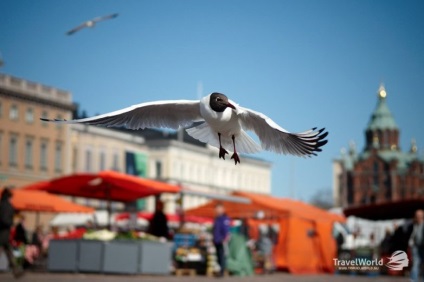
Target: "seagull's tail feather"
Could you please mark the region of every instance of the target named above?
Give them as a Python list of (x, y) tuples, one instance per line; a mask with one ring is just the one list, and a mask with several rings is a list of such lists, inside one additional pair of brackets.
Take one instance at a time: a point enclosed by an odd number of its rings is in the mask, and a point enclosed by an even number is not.
[[(261, 146), (254, 141), (244, 130), (241, 130), (239, 134), (235, 139), (236, 147), (237, 152), (242, 153), (256, 153), (262, 151), (262, 150)], [(228, 138), (230, 141), (232, 145), (232, 139)]]
[(214, 147), (220, 148), (219, 147), (219, 142), (217, 134), (209, 127), (207, 123), (203, 123), (197, 126), (186, 129), (186, 132), (192, 137), (200, 141), (208, 144)]
[[(203, 123), (199, 125), (191, 128), (186, 129), (187, 133), (192, 137), (200, 141), (208, 144), (214, 147), (219, 148), (219, 142), (218, 135), (207, 123)], [(241, 130), (241, 132), (237, 135), (235, 139), (236, 145), (236, 149), (238, 153), (255, 153), (261, 151), (262, 149), (245, 131)], [(230, 136), (221, 136), (221, 143), (223, 147), (229, 151), (233, 151), (233, 142)]]

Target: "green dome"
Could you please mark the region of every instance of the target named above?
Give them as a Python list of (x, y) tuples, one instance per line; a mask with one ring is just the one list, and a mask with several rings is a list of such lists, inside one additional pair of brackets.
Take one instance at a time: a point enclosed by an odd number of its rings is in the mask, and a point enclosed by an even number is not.
[(373, 131), (379, 129), (383, 130), (386, 129), (398, 129), (395, 121), (387, 105), (386, 100), (386, 92), (383, 86), (380, 86), (378, 93), (379, 100), (376, 108), (372, 114), (366, 130), (371, 130)]

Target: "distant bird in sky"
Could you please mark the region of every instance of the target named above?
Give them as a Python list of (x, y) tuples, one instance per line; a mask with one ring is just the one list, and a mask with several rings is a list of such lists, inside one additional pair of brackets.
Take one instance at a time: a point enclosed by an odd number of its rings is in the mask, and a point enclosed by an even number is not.
[(85, 28), (91, 28), (93, 27), (99, 22), (116, 18), (118, 15), (118, 13), (113, 13), (115, 14), (112, 14), (100, 17), (97, 17), (93, 19), (87, 21), (72, 29), (65, 33), (68, 35), (71, 35)]
[[(303, 157), (309, 157), (321, 151), (321, 147), (328, 142), (324, 139), (328, 134), (325, 128), (319, 129), (315, 128), (299, 133), (291, 133), (281, 127), (268, 117), (263, 114), (240, 106), (228, 99), (226, 95), (215, 92), (199, 100), (177, 100), (159, 101), (143, 103), (109, 113), (93, 117), (67, 121), (63, 120), (52, 120), (40, 118), (41, 120), (72, 124), (78, 123), (110, 127), (125, 127), (133, 130), (156, 127), (177, 129), (181, 127), (192, 126), (186, 130), (190, 136), (212, 146), (219, 148), (219, 157), (224, 159), (229, 150), (233, 152), (231, 158), (236, 164), (241, 162), (238, 153), (256, 153), (262, 149), (283, 154), (290, 154)], [(261, 145), (257, 144), (245, 131), (253, 131), (259, 138)], [(193, 126), (193, 122), (200, 122), (202, 123)]]

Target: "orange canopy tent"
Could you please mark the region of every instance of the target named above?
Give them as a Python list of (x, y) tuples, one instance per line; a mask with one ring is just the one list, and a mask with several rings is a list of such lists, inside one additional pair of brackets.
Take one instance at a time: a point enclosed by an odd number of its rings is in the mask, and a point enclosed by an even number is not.
[(80, 197), (127, 202), (135, 201), (137, 199), (162, 193), (178, 193), (181, 189), (177, 186), (165, 183), (111, 171), (103, 171), (96, 174), (80, 173), (82, 174), (75, 174), (54, 179), (49, 181), (40, 182), (21, 188), (27, 190), (37, 190), (46, 191), (52, 193)]
[[(277, 198), (265, 195), (242, 192), (235, 192), (234, 195), (250, 199), (251, 203), (246, 204), (226, 202), (222, 202), (228, 215), (233, 218), (243, 218), (248, 219), (252, 237), (256, 237), (259, 224), (268, 223), (278, 223), (280, 227), (279, 238), (278, 243), (274, 249), (276, 266), (280, 269), (287, 270), (292, 273), (308, 273), (333, 272), (333, 260), (336, 256), (336, 247), (335, 242), (332, 236), (332, 226), (335, 221), (345, 222), (344, 217), (327, 212), (318, 208), (302, 202), (289, 199)], [(214, 217), (214, 207), (219, 201), (212, 201), (203, 206), (186, 211), (186, 215), (193, 215)], [(263, 211), (267, 220), (255, 220), (254, 215), (259, 211)]]
[(62, 198), (42, 191), (33, 191), (18, 189), (11, 189), (12, 195), (13, 195), (11, 199), (12, 206), (17, 210), (23, 211), (44, 212), (50, 212), (57, 213), (61, 212), (78, 213), (90, 213), (94, 212), (94, 209), (73, 203)]

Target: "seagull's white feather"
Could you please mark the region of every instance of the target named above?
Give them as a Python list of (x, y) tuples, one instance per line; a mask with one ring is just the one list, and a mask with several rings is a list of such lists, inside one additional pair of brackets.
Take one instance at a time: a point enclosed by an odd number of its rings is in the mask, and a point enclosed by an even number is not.
[(245, 130), (252, 130), (260, 138), (262, 149), (284, 154), (290, 154), (298, 156), (307, 156), (316, 155), (316, 152), (321, 151), (320, 147), (328, 142), (323, 139), (327, 136), (327, 132), (323, 133), (324, 129), (316, 130), (316, 128), (299, 133), (291, 133), (278, 125), (272, 119), (261, 113), (245, 108), (237, 107), (237, 113), (241, 120), (242, 126)]
[[(186, 129), (187, 133), (194, 138), (200, 141), (208, 144), (214, 147), (219, 148), (220, 146), (217, 132), (212, 129), (208, 124), (206, 122), (194, 127)], [(249, 154), (254, 153), (261, 151), (261, 148), (245, 131), (241, 130), (240, 131), (235, 139), (237, 152), (241, 153), (245, 153)], [(221, 143), (222, 147), (229, 151), (234, 151), (233, 142), (230, 135), (221, 135)]]
[(241, 126), (238, 115), (230, 108), (226, 108), (223, 112), (217, 112), (213, 110), (210, 106), (209, 99), (210, 99), (210, 95), (201, 99), (200, 106), (200, 112), (202, 116), (209, 125), (216, 133), (220, 133), (223, 138), (227, 137), (231, 137), (233, 135), (238, 135), (241, 129)]
[(187, 100), (170, 100), (168, 101), (162, 101), (143, 103), (112, 112), (93, 117), (75, 120), (66, 121), (64, 120), (55, 120), (55, 122), (62, 123), (79, 123), (110, 127), (125, 127), (129, 129), (140, 129), (156, 127), (178, 129), (181, 125), (182, 127), (190, 125), (194, 122), (203, 120), (200, 114), (199, 107), (199, 101)]

